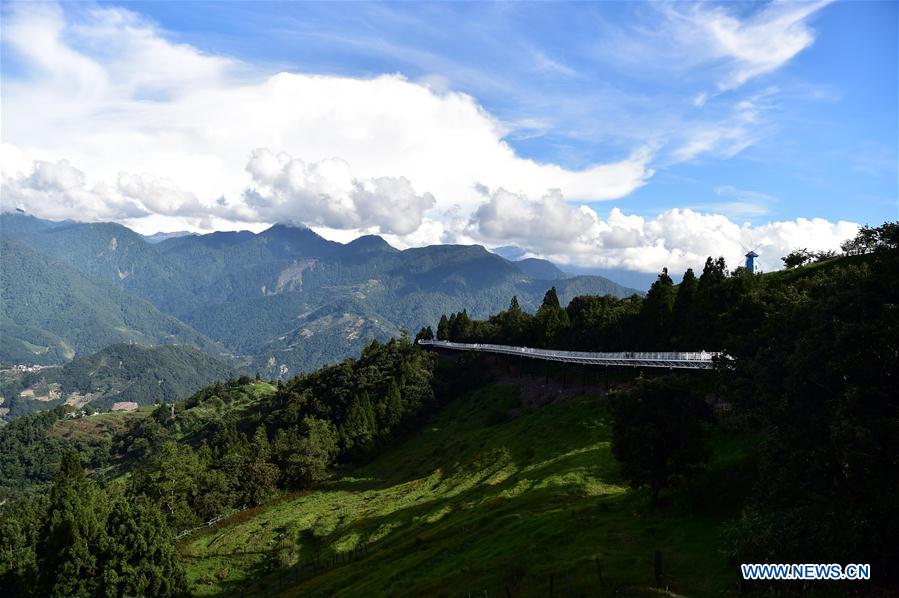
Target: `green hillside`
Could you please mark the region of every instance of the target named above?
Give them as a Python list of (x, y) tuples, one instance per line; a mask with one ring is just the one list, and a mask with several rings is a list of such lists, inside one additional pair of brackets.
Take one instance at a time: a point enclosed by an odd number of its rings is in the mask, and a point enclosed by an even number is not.
[[(667, 509), (650, 511), (645, 494), (629, 490), (610, 451), (611, 421), (605, 400), (599, 396), (583, 396), (541, 407), (523, 406), (516, 386), (492, 384), (455, 401), (421, 429), (362, 468), (349, 470), (329, 484), (232, 517), (181, 542), (192, 590), (198, 594), (337, 595), (441, 595), (548, 596), (551, 576), (559, 595), (609, 595), (622, 588), (647, 588), (654, 583), (652, 555), (656, 548), (663, 552), (665, 585), (681, 595), (709, 595), (736, 590), (735, 568), (719, 553), (718, 525), (738, 512), (750, 482), (752, 438), (719, 430), (712, 438), (714, 456), (705, 474), (671, 497)], [(326, 563), (337, 555), (346, 563), (314, 571), (308, 560), (317, 556)], [(600, 587), (597, 562), (603, 574)]]
[(4, 415), (7, 419), (64, 403), (77, 408), (87, 405), (96, 410), (109, 409), (115, 402), (132, 402), (142, 405), (181, 400), (215, 381), (231, 378), (235, 373), (233, 368), (192, 347), (171, 345), (147, 346), (115, 344), (91, 355), (76, 358), (62, 366), (48, 367), (36, 372), (21, 373), (5, 372), (0, 383), (0, 394), (5, 400), (2, 406), (10, 410)]
[(64, 362), (78, 355), (93, 353), (115, 342), (131, 342), (143, 344), (174, 343), (193, 345), (208, 351), (217, 351), (216, 344), (176, 318), (163, 314), (150, 303), (87, 277), (65, 263), (48, 257), (4, 236), (0, 245), (2, 264), (0, 271), (0, 288), (2, 307), (0, 311), (0, 363), (28, 363), (51, 364)]

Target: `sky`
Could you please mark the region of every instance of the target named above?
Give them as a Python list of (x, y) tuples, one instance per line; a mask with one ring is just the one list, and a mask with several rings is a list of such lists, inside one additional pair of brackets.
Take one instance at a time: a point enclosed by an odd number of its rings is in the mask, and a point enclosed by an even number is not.
[(897, 2), (791, 2), (787, 3), (276, 3), (2, 3), (0, 96), (0, 206), (54, 219), (121, 222), (140, 232), (263, 229), (275, 222), (301, 223), (336, 241), (374, 232), (400, 248), (441, 243), (479, 243), (488, 247), (513, 246), (561, 264), (651, 272), (701, 266), (707, 255), (723, 255), (734, 265), (749, 248), (759, 252), (761, 268), (773, 271), (791, 248), (835, 249), (861, 225), (899, 219), (897, 56)]

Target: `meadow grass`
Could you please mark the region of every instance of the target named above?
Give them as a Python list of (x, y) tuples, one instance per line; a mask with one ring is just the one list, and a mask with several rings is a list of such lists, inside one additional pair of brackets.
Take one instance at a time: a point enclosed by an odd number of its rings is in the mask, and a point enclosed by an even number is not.
[[(490, 385), (451, 403), (420, 429), (386, 449), (377, 459), (309, 492), (285, 496), (265, 506), (236, 515), (180, 544), (194, 593), (205, 595), (364, 596), (533, 596), (556, 595), (608, 595), (623, 590), (634, 595), (658, 594), (658, 586), (686, 595), (718, 595), (737, 590), (737, 568), (725, 560), (719, 548), (721, 523), (738, 512), (750, 475), (752, 439), (722, 431), (712, 432), (713, 456), (708, 470), (683, 488), (667, 494), (664, 506), (650, 510), (647, 493), (626, 488), (610, 450), (610, 417), (603, 397), (584, 396), (536, 408), (521, 408), (514, 385)], [(316, 555), (326, 562), (338, 555), (346, 562), (315, 571), (304, 563)], [(663, 578), (656, 585), (653, 567), (653, 550), (662, 552)]]

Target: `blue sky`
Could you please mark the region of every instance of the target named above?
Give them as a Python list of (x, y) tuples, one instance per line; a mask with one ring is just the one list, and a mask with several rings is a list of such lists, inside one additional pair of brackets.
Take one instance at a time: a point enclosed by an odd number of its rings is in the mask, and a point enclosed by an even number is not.
[[(796, 246), (832, 247), (855, 224), (897, 219), (897, 104), (897, 2), (770, 3), (445, 3), (143, 2), (30, 6), (3, 3), (4, 194), (34, 211), (61, 218), (74, 208), (86, 218), (118, 220), (139, 228), (258, 228), (275, 220), (296, 219), (340, 240), (362, 232), (380, 233), (399, 246), (451, 241), (520, 246), (530, 253), (573, 264), (653, 270), (664, 264), (684, 264), (718, 248), (729, 256), (748, 244), (769, 247), (763, 263), (775, 268), (774, 254)], [(50, 121), (37, 112), (73, 102)], [(254, 124), (221, 131), (239, 115)], [(221, 120), (207, 117), (221, 107)]]
[[(445, 76), (445, 87), (470, 93), (490, 112), (511, 123), (522, 123), (522, 129), (507, 138), (520, 155), (573, 168), (623, 157), (630, 149), (627, 119), (652, 118), (665, 111), (681, 112), (688, 118), (702, 118), (690, 100), (715, 85), (714, 73), (696, 72), (684, 77), (660, 67), (635, 68), (617, 61), (603, 41), (606, 30), (611, 36), (654, 24), (654, 8), (642, 3), (395, 4), (291, 3), (148, 3), (136, 6), (184, 41), (215, 52), (270, 64), (277, 69), (364, 77), (398, 72), (414, 80)], [(704, 105), (704, 111), (725, 110), (737, 99), (779, 88), (770, 101), (762, 139), (731, 159), (706, 158), (659, 168), (652, 181), (629, 197), (633, 211), (653, 213), (667, 208), (733, 202), (742, 190), (768, 211), (754, 219), (808, 216), (874, 222), (897, 218), (897, 71), (897, 2), (836, 2), (823, 8), (808, 21), (816, 40), (781, 69)], [(739, 12), (751, 13), (761, 5), (744, 4)], [(528, 127), (530, 121), (544, 123), (543, 127)]]

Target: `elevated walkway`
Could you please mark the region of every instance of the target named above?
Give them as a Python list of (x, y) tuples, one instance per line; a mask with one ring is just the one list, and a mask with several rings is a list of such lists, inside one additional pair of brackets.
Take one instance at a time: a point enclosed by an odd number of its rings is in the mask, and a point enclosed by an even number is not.
[(632, 352), (600, 353), (555, 350), (477, 343), (472, 344), (433, 340), (418, 340), (419, 345), (449, 350), (470, 351), (511, 355), (541, 360), (590, 365), (672, 368), (681, 369), (712, 369), (714, 357), (721, 354), (717, 352)]

